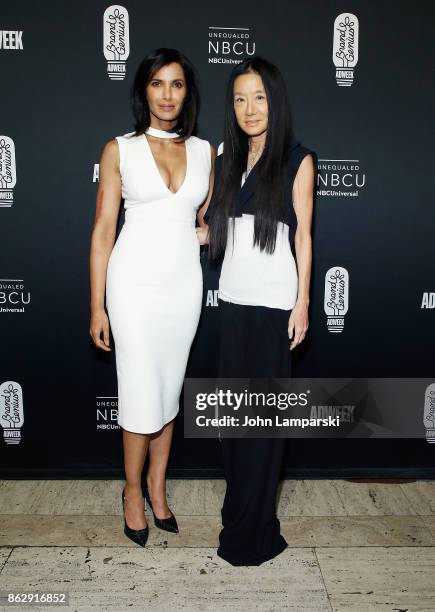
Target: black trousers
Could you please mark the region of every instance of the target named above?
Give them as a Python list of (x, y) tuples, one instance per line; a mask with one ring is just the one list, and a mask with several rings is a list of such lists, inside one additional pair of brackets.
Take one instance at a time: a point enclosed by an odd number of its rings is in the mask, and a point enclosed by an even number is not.
[[(276, 515), (276, 496), (287, 439), (245, 438), (221, 438), (221, 447), (227, 487), (221, 514), (223, 528), (219, 535), (218, 555), (233, 565), (258, 565), (276, 556), (288, 546), (280, 531), (280, 523)], [(254, 378), (281, 377), (286, 378), (291, 376), (291, 353), (289, 349), (288, 322), (291, 311), (265, 307), (239, 305), (219, 300), (220, 318), (220, 339), (219, 376), (225, 378), (249, 377)]]

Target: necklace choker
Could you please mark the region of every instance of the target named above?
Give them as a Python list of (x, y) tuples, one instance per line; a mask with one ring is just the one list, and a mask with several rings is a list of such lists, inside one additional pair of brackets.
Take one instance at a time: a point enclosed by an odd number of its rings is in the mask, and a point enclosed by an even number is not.
[(145, 133), (155, 137), (162, 138), (178, 138), (181, 136), (176, 132), (170, 132), (163, 130), (158, 129), (150, 126), (145, 131)]

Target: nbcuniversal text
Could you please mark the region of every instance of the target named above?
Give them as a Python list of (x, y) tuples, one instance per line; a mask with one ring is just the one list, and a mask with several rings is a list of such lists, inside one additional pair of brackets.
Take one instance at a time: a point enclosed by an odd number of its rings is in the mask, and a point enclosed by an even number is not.
[(435, 444), (435, 380), (424, 378), (287, 378), (186, 378), (184, 385), (184, 435), (189, 438), (230, 437), (304, 437), (327, 438), (357, 437), (398, 438), (426, 437), (427, 442)]

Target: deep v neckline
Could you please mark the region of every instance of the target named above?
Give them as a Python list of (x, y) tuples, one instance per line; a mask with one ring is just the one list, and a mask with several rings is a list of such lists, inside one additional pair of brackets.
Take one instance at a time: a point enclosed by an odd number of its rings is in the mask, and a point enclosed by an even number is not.
[(160, 181), (164, 187), (167, 192), (173, 196), (177, 195), (184, 187), (186, 183), (188, 177), (189, 167), (189, 139), (185, 140), (186, 163), (186, 167), (184, 179), (179, 189), (175, 192), (171, 191), (164, 180), (160, 172), (158, 165), (156, 161), (149, 142), (145, 134), (143, 134), (144, 139), (145, 139), (149, 154), (151, 158), (153, 165), (158, 176)]

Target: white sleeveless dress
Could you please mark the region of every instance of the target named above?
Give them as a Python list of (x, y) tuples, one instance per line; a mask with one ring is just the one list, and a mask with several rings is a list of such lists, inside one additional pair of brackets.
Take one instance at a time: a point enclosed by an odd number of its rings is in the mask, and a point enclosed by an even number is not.
[(106, 283), (106, 305), (115, 346), (118, 387), (118, 424), (128, 431), (147, 434), (158, 431), (176, 416), (179, 410), (179, 400), (190, 349), (198, 324), (201, 310), (203, 285), (199, 253), (200, 248), (195, 229), (196, 212), (207, 196), (211, 164), (210, 144), (205, 140), (192, 136), (185, 141), (187, 164), (185, 181), (175, 194), (170, 191), (160, 174), (145, 134), (136, 137), (132, 133), (117, 137), (120, 154), (120, 169), (125, 212), (125, 221), (109, 259)]

